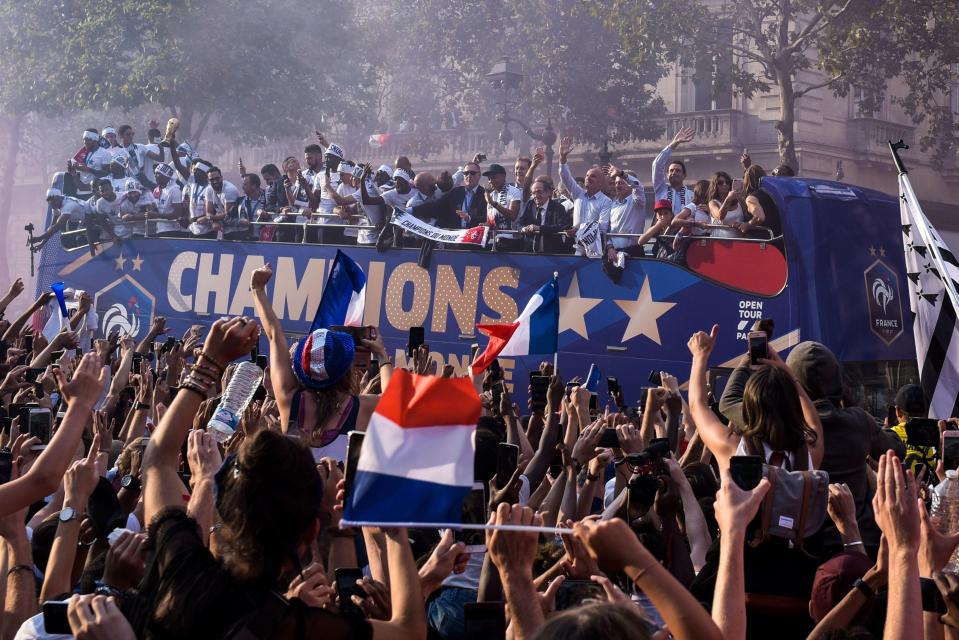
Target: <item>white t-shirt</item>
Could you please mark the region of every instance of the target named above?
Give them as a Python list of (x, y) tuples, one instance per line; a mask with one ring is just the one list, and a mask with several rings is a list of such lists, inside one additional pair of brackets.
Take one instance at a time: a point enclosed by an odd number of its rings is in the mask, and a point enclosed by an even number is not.
[[(314, 175), (313, 190), (321, 189), (321, 196), (318, 208), (318, 212), (324, 214), (332, 214), (336, 204), (325, 187), (325, 172), (321, 172)], [(330, 184), (332, 189), (337, 190), (342, 182), (338, 172), (331, 172), (330, 179)]]
[(159, 154), (161, 148), (156, 144), (147, 144), (145, 145), (138, 145), (141, 150), (141, 161), (142, 173), (150, 182), (155, 182), (155, 168), (158, 162), (150, 158), (146, 154), (148, 153)]
[(129, 147), (119, 147), (120, 152), (116, 155), (126, 155), (127, 161), (127, 167), (126, 172), (128, 177), (138, 178), (144, 165), (144, 161), (145, 153), (143, 145), (136, 143), (131, 143)]
[[(356, 202), (361, 201), (361, 195), (360, 190), (341, 182), (336, 191), (339, 196), (344, 197), (353, 197)], [(338, 218), (330, 218), (325, 221), (330, 224), (347, 224), (351, 222)], [(354, 237), (358, 236), (359, 230), (350, 228), (343, 230), (345, 236)]]
[(106, 217), (113, 227), (114, 233), (120, 237), (127, 237), (124, 233), (127, 233), (126, 226), (121, 223), (120, 218), (120, 209), (123, 198), (117, 194), (113, 201), (109, 201), (102, 197), (97, 199), (95, 208), (97, 213)]
[[(135, 203), (125, 197), (121, 198), (119, 210), (120, 215), (142, 214), (144, 206), (155, 205), (156, 201), (149, 192), (143, 192)], [(124, 238), (133, 235), (137, 235), (141, 236), (145, 235), (145, 224), (143, 220), (138, 221), (124, 222), (120, 225), (115, 226), (114, 233), (119, 237)]]
[(66, 195), (60, 208), (61, 216), (74, 220), (82, 220), (90, 209), (87, 202)]
[[(206, 216), (206, 202), (213, 202), (216, 215), (222, 215), (231, 203), (236, 201), (239, 197), (239, 192), (235, 186), (228, 181), (224, 180), (221, 192), (217, 193), (211, 185), (207, 184), (203, 189), (199, 197), (200, 201), (199, 213), (190, 214), (193, 218)], [(195, 234), (202, 234), (209, 233), (212, 229), (212, 224), (209, 222), (201, 223), (193, 222), (190, 226), (191, 232)]]
[(193, 234), (204, 234), (212, 230), (212, 226), (208, 222), (201, 224), (194, 221), (198, 218), (206, 216), (205, 206), (205, 202), (203, 198), (204, 190), (210, 185), (206, 184), (201, 185), (194, 182), (189, 182), (183, 190), (183, 201), (187, 203), (191, 222), (189, 229)]
[[(112, 159), (112, 154), (107, 150), (98, 146), (92, 152), (88, 152), (83, 163), (88, 167), (97, 171), (102, 171), (108, 169)], [(96, 177), (91, 173), (87, 172), (80, 172), (79, 175), (81, 182), (88, 186), (91, 186)]]
[[(514, 186), (506, 184), (502, 189), (493, 192), (498, 203), (505, 208), (509, 208), (513, 201), (522, 202), (522, 190), (518, 189)], [(487, 222), (494, 225), (499, 229), (508, 229), (517, 228), (518, 220), (518, 215), (516, 221), (511, 221), (491, 205), (487, 204)]]
[[(158, 186), (154, 192), (154, 197), (157, 202), (158, 213), (165, 216), (174, 213), (175, 209), (175, 205), (180, 204), (183, 200), (182, 192), (179, 186), (171, 180), (163, 190)], [(177, 220), (166, 220), (164, 221), (158, 221), (155, 228), (157, 233), (181, 231), (182, 227)]]

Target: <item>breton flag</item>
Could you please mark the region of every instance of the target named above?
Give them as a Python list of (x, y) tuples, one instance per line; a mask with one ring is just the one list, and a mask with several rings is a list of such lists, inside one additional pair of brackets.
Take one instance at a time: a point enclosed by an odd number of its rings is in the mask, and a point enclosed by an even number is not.
[(320, 328), (328, 328), (333, 325), (348, 326), (362, 326), (365, 306), (366, 284), (367, 280), (365, 274), (356, 262), (340, 250), (337, 251), (311, 327), (310, 332)]
[(959, 262), (925, 216), (904, 168), (899, 177), (902, 233), (910, 296), (910, 306), (913, 316), (913, 329), (921, 384), (929, 409), (929, 417), (941, 419), (959, 416), (959, 328), (956, 323), (959, 312)]
[(413, 526), (460, 526), (463, 500), (472, 488), (474, 477), (474, 435), (482, 404), (469, 378), (446, 378), (416, 375), (396, 369), (370, 420), (341, 524), (348, 526), (377, 525)]
[(485, 350), (477, 355), (472, 365), (473, 372), (477, 373), (485, 370), (499, 355), (510, 356), (517, 356), (539, 354), (556, 354), (557, 348), (559, 313), (559, 304), (557, 276), (555, 273), (551, 280), (542, 286), (531, 298), (518, 318), (513, 323), (491, 324), (477, 324), (476, 327), (490, 338)]

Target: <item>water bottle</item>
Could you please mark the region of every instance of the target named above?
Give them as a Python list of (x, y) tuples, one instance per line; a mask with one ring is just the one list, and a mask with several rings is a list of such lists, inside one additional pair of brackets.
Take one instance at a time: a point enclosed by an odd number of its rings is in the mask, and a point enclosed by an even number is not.
[(222, 443), (232, 436), (245, 410), (262, 380), (263, 372), (254, 362), (244, 361), (235, 370), (217, 408), (207, 426), (207, 431), (217, 442)]
[[(952, 534), (959, 530), (959, 473), (955, 470), (947, 470), (946, 479), (935, 488), (933, 500), (932, 518), (934, 524), (941, 533)], [(943, 571), (959, 574), (959, 552), (955, 552)]]

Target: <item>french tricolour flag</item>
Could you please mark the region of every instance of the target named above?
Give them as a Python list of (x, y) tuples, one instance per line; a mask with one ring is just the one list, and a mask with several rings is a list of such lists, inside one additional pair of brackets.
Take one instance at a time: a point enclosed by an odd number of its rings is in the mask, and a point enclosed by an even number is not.
[(321, 299), (310, 330), (311, 331), (336, 325), (347, 326), (362, 326), (365, 307), (366, 284), (367, 280), (365, 274), (358, 264), (342, 251), (337, 250)]
[(536, 354), (551, 354), (557, 352), (557, 345), (559, 314), (559, 303), (557, 279), (555, 274), (552, 279), (541, 287), (531, 298), (523, 311), (515, 322), (500, 324), (477, 324), (477, 328), (490, 338), (485, 350), (477, 356), (472, 365), (474, 373), (482, 372), (500, 355), (518, 356)]
[(480, 401), (470, 379), (414, 375), (397, 369), (371, 417), (342, 521), (344, 525), (396, 525), (400, 526), (451, 525), (461, 522), (463, 500), (472, 487), (474, 476), (474, 432), (481, 410)]

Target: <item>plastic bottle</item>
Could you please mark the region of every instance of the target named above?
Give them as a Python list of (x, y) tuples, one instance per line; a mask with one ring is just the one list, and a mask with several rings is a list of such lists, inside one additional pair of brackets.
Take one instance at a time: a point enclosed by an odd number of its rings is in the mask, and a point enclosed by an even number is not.
[[(951, 534), (959, 530), (959, 473), (955, 470), (947, 470), (946, 479), (935, 488), (935, 497), (932, 512), (933, 522), (942, 533)], [(956, 552), (943, 570), (947, 572), (959, 573), (959, 552)]]
[(263, 372), (254, 362), (244, 361), (235, 370), (217, 408), (207, 426), (208, 433), (219, 443), (223, 443), (233, 435), (242, 415), (252, 398), (263, 377)]

